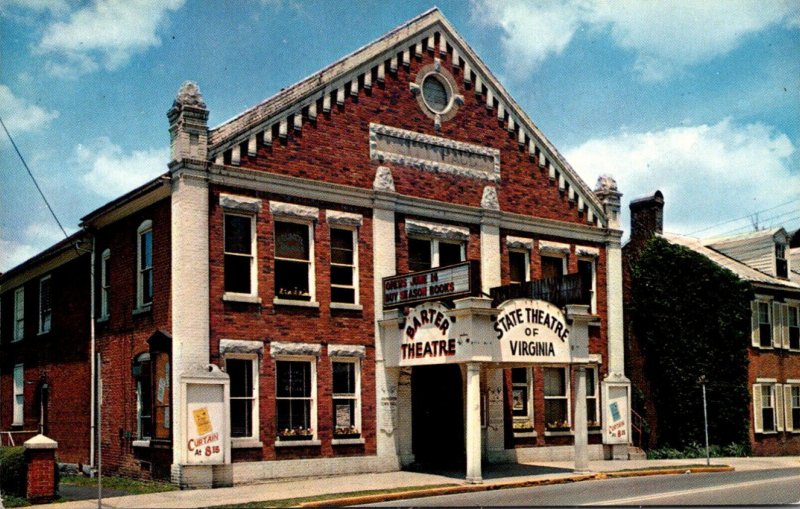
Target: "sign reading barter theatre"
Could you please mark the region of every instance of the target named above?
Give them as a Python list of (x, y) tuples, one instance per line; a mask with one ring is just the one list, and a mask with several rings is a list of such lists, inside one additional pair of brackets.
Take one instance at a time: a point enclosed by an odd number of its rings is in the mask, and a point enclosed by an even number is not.
[(433, 302), (420, 305), (410, 310), (405, 320), (400, 349), (400, 366), (439, 364), (444, 363), (457, 355), (457, 340), (453, 336), (453, 326), (447, 308), (439, 302)]

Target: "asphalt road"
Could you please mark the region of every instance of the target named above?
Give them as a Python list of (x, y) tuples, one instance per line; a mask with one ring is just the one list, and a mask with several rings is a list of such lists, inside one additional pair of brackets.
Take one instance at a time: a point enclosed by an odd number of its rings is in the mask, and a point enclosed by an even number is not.
[(588, 505), (628, 506), (649, 505), (664, 506), (687, 505), (783, 505), (797, 503), (800, 499), (800, 468), (699, 474), (655, 476), (586, 481), (568, 484), (498, 490), (492, 491), (403, 500), (373, 505), (384, 507), (411, 506), (565, 506)]

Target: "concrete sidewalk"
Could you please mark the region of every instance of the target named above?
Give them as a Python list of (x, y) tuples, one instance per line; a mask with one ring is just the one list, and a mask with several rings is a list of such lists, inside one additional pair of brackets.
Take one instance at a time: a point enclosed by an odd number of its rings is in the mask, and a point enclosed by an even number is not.
[[(309, 479), (283, 480), (215, 489), (175, 491), (162, 493), (104, 498), (102, 507), (117, 508), (188, 508), (285, 499), (328, 494), (343, 494), (359, 491), (446, 484), (465, 485), (463, 472), (450, 471), (430, 473), (400, 471), (388, 473), (349, 475)], [(534, 464), (492, 465), (484, 468), (484, 484), (504, 485), (535, 481), (566, 480), (575, 476), (572, 462), (538, 462)], [(687, 465), (705, 465), (705, 459), (682, 460), (671, 460), (590, 461), (590, 469), (593, 473)], [(800, 467), (800, 457), (725, 458), (712, 458), (711, 465), (729, 465), (740, 471), (751, 470)], [(98, 507), (96, 499), (37, 506), (57, 509), (89, 509)]]

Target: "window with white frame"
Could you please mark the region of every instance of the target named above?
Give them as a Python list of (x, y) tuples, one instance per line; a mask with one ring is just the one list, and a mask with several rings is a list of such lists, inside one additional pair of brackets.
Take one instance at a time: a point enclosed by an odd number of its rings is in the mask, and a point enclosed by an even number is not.
[(276, 220), (274, 224), (275, 238), (275, 298), (304, 301), (314, 301), (313, 242), (313, 223), (307, 222), (300, 222), (280, 221)]
[(560, 256), (542, 255), (541, 258), (542, 274), (542, 278), (562, 277), (567, 271), (567, 260), (566, 256)]
[(578, 272), (581, 278), (581, 282), (586, 291), (587, 300), (580, 303), (590, 305), (590, 313), (596, 312), (596, 266), (594, 257), (578, 257)]
[(20, 287), (15, 290), (14, 297), (14, 327), (13, 340), (16, 341), (22, 340), (24, 336), (24, 287)]
[(138, 227), (137, 233), (137, 307), (142, 308), (152, 304), (153, 298), (153, 240), (152, 221), (146, 220)]
[(776, 276), (782, 278), (788, 278), (788, 263), (786, 255), (787, 246), (782, 243), (776, 243), (775, 246), (776, 272)]
[(753, 391), (754, 427), (756, 432), (763, 433), (777, 432), (776, 398), (776, 388), (775, 384), (769, 383), (754, 384)]
[(508, 255), (509, 263), (509, 272), (510, 284), (520, 284), (530, 280), (530, 256), (529, 251), (517, 249), (509, 249)]
[(789, 304), (784, 309), (785, 314), (789, 349), (794, 350), (800, 350), (800, 304)]
[(18, 426), (24, 424), (24, 367), (21, 363), (14, 366), (13, 377), (13, 418), (12, 425)]
[(251, 354), (225, 354), (225, 367), (230, 379), (230, 430), (232, 438), (257, 438), (258, 422), (258, 356)]
[(432, 268), (448, 266), (465, 261), (465, 243), (455, 240), (444, 240), (433, 238), (430, 239), (410, 237), (408, 240), (408, 249), (409, 271), (414, 272), (425, 270)]
[(137, 434), (137, 439), (149, 439), (152, 435), (152, 396), (151, 369), (150, 354), (145, 352), (135, 358), (133, 372), (136, 384)]
[(600, 425), (599, 415), (598, 390), (598, 369), (596, 366), (586, 367), (586, 413), (588, 426), (593, 427)]
[(276, 360), (276, 405), (278, 440), (293, 440), (312, 439), (316, 434), (316, 359), (288, 359), (286, 360)]
[(569, 380), (567, 368), (562, 367), (543, 368), (544, 380), (545, 420), (546, 429), (551, 430), (565, 430), (570, 428), (569, 407)]
[(511, 368), (513, 429), (515, 433), (529, 433), (534, 431), (533, 423), (534, 423), (532, 394), (533, 374), (531, 368)]
[(358, 304), (358, 263), (357, 230), (353, 228), (337, 227), (330, 228), (331, 256), (331, 302), (337, 303)]
[(255, 217), (251, 215), (235, 214), (225, 212), (224, 217), (224, 277), (225, 293), (232, 293), (252, 295), (257, 294)]
[(358, 358), (334, 358), (332, 362), (332, 379), (333, 417), (334, 437), (353, 438), (360, 436), (361, 428), (360, 381), (360, 363)]
[(52, 307), (51, 284), (52, 280), (50, 275), (49, 275), (39, 279), (39, 333), (42, 334), (49, 332), (51, 330), (52, 320)]
[(100, 320), (107, 319), (109, 316), (109, 305), (110, 283), (110, 249), (106, 249), (101, 253), (100, 276)]
[(772, 348), (772, 310), (769, 302), (760, 300), (755, 302), (754, 316), (756, 321), (754, 330), (756, 346), (764, 348)]
[(786, 431), (800, 432), (800, 383), (785, 386), (786, 396)]

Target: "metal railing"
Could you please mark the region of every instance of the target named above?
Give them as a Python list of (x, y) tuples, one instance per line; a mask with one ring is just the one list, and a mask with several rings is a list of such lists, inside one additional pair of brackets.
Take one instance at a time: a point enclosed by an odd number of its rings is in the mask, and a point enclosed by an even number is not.
[(644, 433), (644, 420), (642, 416), (638, 413), (635, 410), (631, 409), (632, 423), (631, 421), (632, 433), (632, 437), (634, 445), (641, 449), (642, 448)]
[(563, 307), (568, 304), (591, 304), (592, 295), (591, 288), (591, 281), (587, 281), (585, 275), (578, 273), (540, 279), (519, 284), (508, 285), (492, 288), (490, 294), (495, 306), (507, 300), (518, 298), (528, 298), (547, 301), (558, 307)]

